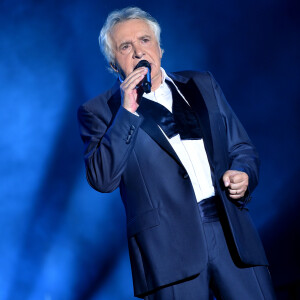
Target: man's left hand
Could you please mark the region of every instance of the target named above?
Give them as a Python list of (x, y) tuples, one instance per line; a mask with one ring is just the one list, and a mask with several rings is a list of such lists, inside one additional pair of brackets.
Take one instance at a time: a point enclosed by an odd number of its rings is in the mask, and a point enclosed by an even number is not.
[(245, 194), (247, 190), (249, 182), (249, 178), (247, 174), (244, 172), (233, 170), (228, 170), (224, 173), (223, 177), (223, 181), (226, 188), (228, 188), (229, 196), (233, 199), (237, 199), (242, 198)]

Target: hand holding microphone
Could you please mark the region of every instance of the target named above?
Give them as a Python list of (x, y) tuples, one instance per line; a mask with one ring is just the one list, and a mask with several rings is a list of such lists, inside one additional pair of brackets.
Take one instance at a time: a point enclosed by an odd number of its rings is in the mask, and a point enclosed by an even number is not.
[(151, 92), (151, 67), (149, 62), (145, 60), (141, 60), (136, 66), (131, 74), (127, 76), (120, 86), (122, 98), (122, 104), (124, 108), (133, 113), (136, 111), (139, 105), (138, 103), (139, 99), (144, 92), (149, 93)]
[(146, 67), (148, 69), (148, 73), (147, 71), (146, 75), (142, 81), (141, 85), (145, 93), (150, 93), (151, 91), (151, 67), (149, 62), (145, 60), (141, 60), (136, 66), (134, 69), (135, 70), (141, 67)]

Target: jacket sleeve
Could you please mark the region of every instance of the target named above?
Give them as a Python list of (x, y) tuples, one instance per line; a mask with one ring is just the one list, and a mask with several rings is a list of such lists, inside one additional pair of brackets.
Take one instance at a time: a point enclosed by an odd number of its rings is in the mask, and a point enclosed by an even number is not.
[(231, 108), (228, 103), (219, 85), (215, 80), (211, 74), (210, 74), (216, 99), (223, 119), (226, 131), (227, 137), (227, 145), (230, 167), (231, 170), (236, 170), (245, 172), (249, 176), (249, 180), (248, 191), (244, 200), (245, 202), (249, 202), (250, 198), (250, 195), (258, 184), (259, 169), (260, 163), (259, 159), (258, 154), (255, 147), (252, 143), (247, 134), (244, 128)]
[[(86, 169), (86, 176), (89, 183), (93, 188), (101, 192), (111, 192), (119, 186), (121, 176), (126, 166), (126, 163), (133, 148), (139, 127), (144, 117), (132, 114), (121, 106), (120, 107), (113, 121), (111, 121), (107, 115), (96, 114), (91, 111), (83, 104), (78, 110), (78, 118), (81, 137), (85, 145), (85, 150), (84, 157)], [(104, 106), (102, 111), (106, 112)]]

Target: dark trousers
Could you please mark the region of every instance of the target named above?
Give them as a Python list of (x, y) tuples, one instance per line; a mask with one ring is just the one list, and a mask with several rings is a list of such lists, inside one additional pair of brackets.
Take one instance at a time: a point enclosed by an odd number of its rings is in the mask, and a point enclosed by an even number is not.
[(196, 277), (192, 279), (160, 289), (145, 297), (145, 300), (206, 300), (210, 299), (212, 290), (217, 299), (232, 300), (270, 300), (276, 299), (269, 272), (267, 267), (263, 266), (247, 267), (235, 264), (228, 249), (223, 230), (220, 222), (215, 204), (215, 199), (207, 199), (202, 201), (198, 204), (201, 220), (203, 224), (207, 248), (209, 254), (207, 268)]

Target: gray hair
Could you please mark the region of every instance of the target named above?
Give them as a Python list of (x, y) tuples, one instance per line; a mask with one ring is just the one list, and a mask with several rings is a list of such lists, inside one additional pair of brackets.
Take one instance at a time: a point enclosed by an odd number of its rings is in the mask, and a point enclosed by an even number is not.
[(100, 32), (99, 38), (99, 42), (100, 48), (108, 63), (115, 63), (115, 59), (112, 48), (111, 43), (110, 34), (114, 26), (119, 23), (122, 22), (133, 19), (140, 19), (145, 21), (150, 26), (154, 33), (158, 43), (160, 46), (160, 35), (161, 29), (159, 23), (148, 13), (144, 11), (137, 7), (126, 7), (126, 8), (119, 10), (114, 11), (109, 14), (105, 23)]

